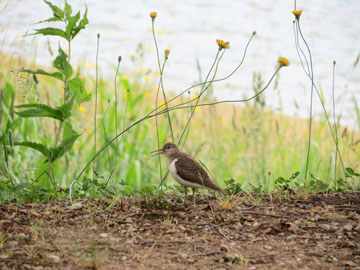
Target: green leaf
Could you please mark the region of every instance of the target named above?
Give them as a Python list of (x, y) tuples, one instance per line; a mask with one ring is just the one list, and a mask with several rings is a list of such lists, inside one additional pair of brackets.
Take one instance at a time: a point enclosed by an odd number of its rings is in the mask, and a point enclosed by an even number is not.
[(45, 3), (52, 9), (54, 17), (59, 18), (61, 20), (63, 17), (64, 19), (64, 13), (62, 9), (57, 6), (53, 4), (49, 1), (44, 0)]
[(79, 104), (84, 101), (89, 101), (91, 97), (91, 94), (88, 94), (86, 91), (84, 83), (80, 78), (77, 77), (73, 79), (69, 81), (68, 80), (68, 85), (69, 89), (75, 97), (78, 104)]
[(72, 13), (72, 9), (71, 5), (68, 4), (66, 0), (65, 3), (65, 16), (68, 21)]
[(73, 39), (73, 34), (74, 28), (77, 22), (80, 18), (80, 12), (79, 12), (74, 16), (69, 17), (68, 22), (68, 26), (67, 24), (66, 29), (65, 31), (66, 35), (68, 38), (69, 39)]
[(47, 22), (62, 21), (64, 19), (57, 17), (51, 17), (51, 18), (41, 21), (37, 22), (37, 24), (38, 24), (42, 23)]
[(16, 114), (20, 116), (25, 118), (32, 117), (48, 117), (56, 119), (62, 121), (65, 119), (64, 115), (63, 115), (61, 110), (57, 108), (55, 109), (47, 105), (43, 104), (23, 104), (21, 105), (15, 106), (15, 108), (27, 108), (27, 110), (25, 110), (18, 112), (15, 111)]
[(360, 176), (360, 174), (354, 171), (351, 167), (347, 167), (346, 169), (347, 173), (351, 176)]
[(50, 73), (43, 70), (39, 69), (35, 71), (36, 70), (33, 70), (23, 69), (19, 71), (24, 72), (31, 74), (45, 75), (48, 76), (58, 79), (62, 81), (64, 81), (64, 79), (63, 75), (59, 72)]
[(67, 40), (69, 40), (66, 35), (66, 33), (62, 30), (57, 28), (47, 27), (49, 28), (38, 29), (34, 29), (35, 33), (31, 34), (33, 35), (42, 34), (42, 35), (46, 35), (59, 36), (65, 38)]
[(51, 150), (53, 153), (52, 161), (53, 161), (59, 158), (71, 149), (73, 145), (76, 140), (80, 135), (81, 134), (76, 134), (76, 133), (72, 131), (74, 135), (72, 135), (63, 139), (62, 143), (57, 147), (55, 148), (51, 148)]
[(63, 127), (63, 138), (61, 139), (66, 140), (68, 138), (69, 138), (75, 135), (79, 135), (73, 130), (71, 123), (69, 122), (64, 122)]
[[(59, 177), (59, 162), (55, 161), (50, 163), (46, 157), (40, 157), (38, 161), (36, 162), (36, 166), (37, 170), (35, 172), (35, 179), (37, 179), (37, 181), (38, 185), (44, 188), (46, 187), (47, 190), (52, 187), (55, 188), (56, 184), (55, 179)], [(54, 185), (51, 184), (52, 181)]]
[(71, 65), (70, 64), (67, 60), (67, 54), (63, 51), (61, 47), (59, 45), (59, 51), (58, 49), (59, 54), (56, 58), (53, 63), (53, 67), (54, 67), (57, 69), (64, 75), (65, 79), (66, 80), (71, 77), (72, 73), (73, 75), (73, 70)]
[(74, 27), (72, 34), (72, 39), (78, 34), (81, 29), (85, 29), (85, 27), (89, 22), (87, 16), (87, 14), (88, 10), (86, 5), (86, 9), (84, 15), (82, 19), (76, 27)]
[(22, 146), (31, 148), (35, 150), (36, 150), (41, 153), (47, 158), (51, 158), (52, 154), (51, 150), (46, 147), (45, 145), (38, 143), (30, 141), (25, 141), (23, 142), (14, 142), (13, 145), (16, 146)]
[(73, 105), (75, 97), (74, 95), (68, 102), (64, 104), (60, 107), (59, 108), (59, 109), (61, 112), (64, 118), (65, 119), (71, 116), (71, 112)]
[(8, 81), (6, 81), (2, 98), (2, 100), (7, 107), (8, 107), (12, 106), (12, 104), (14, 100), (16, 95), (16, 91), (14, 86)]

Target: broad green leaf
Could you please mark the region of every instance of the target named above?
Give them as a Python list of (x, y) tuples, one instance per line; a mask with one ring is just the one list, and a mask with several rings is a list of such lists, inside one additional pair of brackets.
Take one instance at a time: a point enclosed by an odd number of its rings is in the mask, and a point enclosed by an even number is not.
[(14, 142), (13, 145), (16, 146), (22, 146), (31, 148), (35, 150), (36, 150), (41, 153), (47, 158), (51, 158), (52, 154), (51, 150), (46, 147), (45, 145), (38, 143), (30, 141), (24, 141), (22, 142)]
[(65, 79), (66, 80), (71, 77), (71, 76), (73, 72), (72, 66), (70, 64), (67, 60), (67, 54), (63, 51), (61, 47), (59, 45), (59, 51), (58, 49), (59, 54), (56, 58), (53, 63), (53, 67), (54, 67), (57, 69), (64, 75)]
[(25, 110), (17, 112), (15, 111), (16, 114), (20, 116), (25, 118), (32, 117), (48, 117), (56, 119), (62, 121), (65, 119), (64, 115), (63, 115), (61, 110), (57, 108), (55, 109), (47, 105), (43, 104), (22, 104), (14, 107), (17, 108), (22, 109), (26, 108), (28, 110)]
[(52, 161), (53, 161), (59, 158), (71, 149), (73, 145), (76, 140), (80, 135), (74, 132), (75, 135), (70, 136), (65, 138), (58, 147), (54, 148), (51, 148), (52, 154), (53, 152)]
[(57, 6), (53, 4), (49, 1), (44, 0), (45, 3), (52, 9), (54, 17), (62, 19), (63, 17), (64, 19), (64, 13), (62, 9)]
[(347, 167), (346, 170), (349, 175), (354, 176), (360, 176), (360, 174), (354, 171), (351, 167)]
[(40, 34), (44, 35), (48, 35), (59, 36), (64, 38), (68, 40), (69, 40), (66, 35), (64, 31), (60, 29), (56, 28), (48, 27), (49, 28), (38, 29), (34, 29), (36, 32), (31, 35), (35, 35)]
[(39, 186), (50, 188), (51, 187), (55, 188), (56, 186), (55, 179), (59, 177), (59, 162), (55, 161), (50, 163), (46, 157), (40, 157), (36, 164), (35, 179), (37, 179), (37, 184), (38, 182)]
[(37, 71), (33, 70), (24, 69), (19, 71), (24, 72), (31, 74), (36, 74), (49, 76), (60, 80), (63, 81), (64, 81), (64, 79), (63, 75), (59, 72), (50, 73), (40, 69), (36, 70)]
[(69, 138), (75, 135), (79, 135), (73, 130), (71, 123), (69, 122), (64, 122), (63, 127), (63, 138), (61, 139), (66, 140), (68, 138)]
[(85, 29), (85, 27), (89, 22), (87, 16), (87, 14), (88, 10), (86, 5), (86, 9), (83, 17), (82, 20), (80, 20), (79, 24), (75, 27), (74, 28), (72, 34), (72, 39), (78, 34), (81, 29)]
[(70, 16), (68, 20), (68, 24), (65, 31), (66, 35), (69, 39), (73, 39), (73, 33), (75, 26), (77, 22), (80, 18), (80, 12), (79, 12), (74, 16)]
[(72, 13), (72, 9), (71, 5), (68, 4), (66, 0), (65, 2), (65, 15), (67, 20), (69, 20), (70, 17)]
[(60, 107), (59, 108), (59, 109), (61, 112), (64, 118), (65, 119), (71, 116), (71, 112), (73, 105), (75, 97), (74, 95), (68, 102), (64, 104)]
[(73, 79), (69, 81), (68, 80), (68, 85), (69, 89), (75, 97), (77, 102), (79, 104), (84, 101), (89, 101), (91, 97), (91, 96), (90, 92), (89, 95), (86, 91), (84, 83), (80, 78), (77, 77)]

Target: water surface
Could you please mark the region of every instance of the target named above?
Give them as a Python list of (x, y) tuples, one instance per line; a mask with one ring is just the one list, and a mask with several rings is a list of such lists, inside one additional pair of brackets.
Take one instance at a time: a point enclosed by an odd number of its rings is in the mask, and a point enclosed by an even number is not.
[[(278, 56), (285, 56), (291, 61), (291, 66), (281, 70), (277, 89), (269, 88), (265, 94), (267, 106), (287, 114), (306, 117), (309, 111), (310, 81), (305, 75), (300, 65), (294, 44), (293, 29), (293, 17), (294, 2), (287, 0), (263, 0), (221, 1), (207, 0), (161, 1), (149, 0), (123, 1), (109, 0), (103, 1), (87, 0), (90, 24), (74, 41), (72, 47), (72, 59), (87, 67), (94, 75), (94, 69), (97, 33), (101, 33), (100, 48), (100, 63), (102, 75), (111, 78), (114, 72), (113, 66), (117, 64), (117, 56), (121, 55), (124, 59), (121, 68), (125, 73), (136, 68), (139, 72), (146, 73), (157, 69), (157, 62), (150, 30), (151, 24), (149, 11), (157, 11), (156, 26), (157, 36), (161, 53), (168, 47), (171, 51), (165, 73), (165, 87), (170, 91), (178, 92), (198, 81), (199, 77), (196, 61), (198, 60), (204, 77), (218, 49), (215, 40), (219, 38), (230, 42), (231, 47), (224, 56), (218, 72), (219, 77), (226, 75), (241, 61), (245, 45), (254, 29), (257, 34), (250, 47), (243, 66), (236, 74), (225, 82), (215, 85), (213, 95), (220, 99), (238, 99), (251, 94), (252, 76), (253, 72), (260, 72), (266, 82), (274, 70)], [(337, 111), (341, 114), (344, 124), (355, 126), (352, 97), (360, 100), (359, 77), (359, 67), (353, 68), (353, 64), (360, 51), (359, 21), (360, 13), (360, 0), (324, 0), (314, 1), (297, 1), (297, 9), (304, 9), (301, 19), (302, 29), (311, 49), (314, 63), (315, 82), (324, 92), (327, 108), (331, 109), (332, 62), (337, 61), (335, 84), (337, 103)], [(53, 57), (49, 54), (47, 37), (39, 36), (35, 38), (36, 47), (33, 36), (21, 37), (39, 26), (33, 23), (52, 16), (50, 9), (41, 1), (29, 1), (3, 0), (0, 4), (1, 51), (21, 55), (29, 59), (33, 58), (36, 51), (36, 61), (47, 65)], [(144, 59), (134, 65), (131, 60), (132, 55), (137, 55), (136, 49), (139, 43), (143, 43)], [(73, 10), (84, 9), (84, 1), (69, 1), (73, 6)], [(50, 42), (52, 49), (56, 50), (59, 39), (52, 38)], [(315, 101), (315, 112), (321, 112), (320, 103)], [(61, 6), (64, 1), (53, 1)]]

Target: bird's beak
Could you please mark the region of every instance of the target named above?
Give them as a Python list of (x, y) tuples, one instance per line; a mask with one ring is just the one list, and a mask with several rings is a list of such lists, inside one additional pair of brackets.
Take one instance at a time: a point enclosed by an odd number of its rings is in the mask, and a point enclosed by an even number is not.
[(159, 155), (163, 153), (163, 149), (157, 149), (159, 150), (155, 150), (151, 152), (150, 153), (154, 156), (155, 156)]

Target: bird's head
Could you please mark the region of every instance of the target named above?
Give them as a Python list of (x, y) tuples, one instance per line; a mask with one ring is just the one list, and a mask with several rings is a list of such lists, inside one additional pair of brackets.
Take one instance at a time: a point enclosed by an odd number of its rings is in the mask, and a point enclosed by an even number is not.
[(151, 152), (155, 155), (163, 154), (164, 155), (167, 157), (171, 156), (171, 155), (180, 151), (176, 144), (172, 143), (168, 142), (170, 143), (166, 143), (161, 149), (153, 151)]

